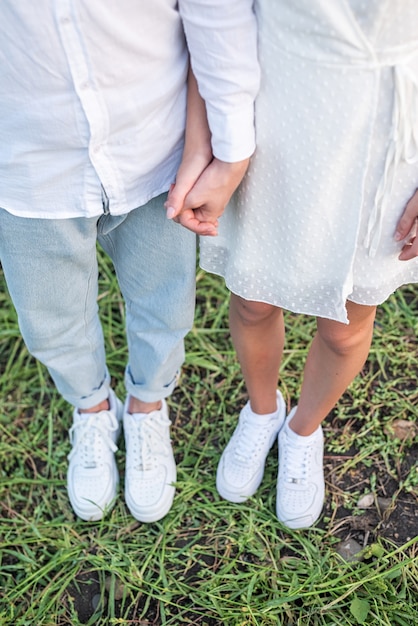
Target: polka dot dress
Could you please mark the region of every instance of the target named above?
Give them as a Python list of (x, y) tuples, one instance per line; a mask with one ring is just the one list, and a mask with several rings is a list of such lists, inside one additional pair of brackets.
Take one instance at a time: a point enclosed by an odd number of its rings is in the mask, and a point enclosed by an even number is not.
[(294, 311), (347, 322), (345, 300), (371, 305), (382, 303), (399, 285), (418, 281), (418, 259), (405, 262), (397, 259), (404, 242), (394, 242), (395, 225), (418, 185), (418, 22), (416, 0), (294, 0), (257, 0), (256, 7), (258, 21), (262, 84), (256, 107), (257, 150), (245, 179), (220, 221), (219, 237), (201, 239), (201, 264), (204, 269), (222, 275), (231, 291), (245, 298), (266, 302)]

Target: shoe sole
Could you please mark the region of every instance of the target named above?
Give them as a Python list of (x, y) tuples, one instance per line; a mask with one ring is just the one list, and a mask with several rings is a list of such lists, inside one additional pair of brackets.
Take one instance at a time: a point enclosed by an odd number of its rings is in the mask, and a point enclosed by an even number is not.
[(170, 485), (167, 490), (172, 490), (172, 494), (167, 496), (159, 506), (151, 507), (147, 510), (142, 509), (130, 498), (129, 494), (125, 491), (125, 500), (128, 508), (132, 516), (138, 521), (145, 523), (157, 522), (167, 515), (171, 508), (174, 500), (175, 492), (175, 487)]

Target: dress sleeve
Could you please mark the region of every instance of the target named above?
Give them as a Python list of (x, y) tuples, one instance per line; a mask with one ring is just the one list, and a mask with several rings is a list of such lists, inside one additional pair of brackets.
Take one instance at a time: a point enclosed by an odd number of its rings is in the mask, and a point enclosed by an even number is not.
[(228, 162), (235, 162), (250, 157), (255, 148), (254, 111), (254, 102), (259, 86), (260, 75), (257, 54), (257, 35), (256, 20), (253, 8), (253, 0), (179, 0), (179, 8), (190, 53), (192, 67), (197, 80), (200, 92), (206, 103), (209, 124), (212, 135), (212, 147), (214, 155), (221, 160)]

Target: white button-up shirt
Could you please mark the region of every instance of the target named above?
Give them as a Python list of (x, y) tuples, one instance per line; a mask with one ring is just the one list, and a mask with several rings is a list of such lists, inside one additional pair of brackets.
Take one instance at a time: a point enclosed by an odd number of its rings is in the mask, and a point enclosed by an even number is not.
[(0, 206), (13, 214), (26, 217), (61, 218), (98, 215), (103, 212), (104, 198), (111, 214), (121, 214), (133, 209), (166, 190), (174, 180), (182, 152), (185, 118), (188, 59), (185, 31), (200, 89), (206, 100), (215, 156), (226, 161), (237, 161), (250, 156), (254, 149), (253, 104), (258, 87), (259, 76), (256, 55), (256, 29), (251, 0), (107, 0), (2, 0), (0, 8)]

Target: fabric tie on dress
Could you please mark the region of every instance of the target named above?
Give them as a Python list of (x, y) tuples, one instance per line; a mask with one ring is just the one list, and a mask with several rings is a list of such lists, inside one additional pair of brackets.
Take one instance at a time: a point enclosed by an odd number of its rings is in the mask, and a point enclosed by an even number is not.
[(392, 132), (385, 163), (384, 172), (377, 191), (373, 209), (369, 219), (365, 243), (369, 256), (374, 257), (377, 250), (381, 235), (385, 204), (392, 191), (397, 169), (401, 161), (411, 164), (418, 163), (418, 78), (409, 67), (403, 64), (393, 65), (395, 91), (392, 122)]

